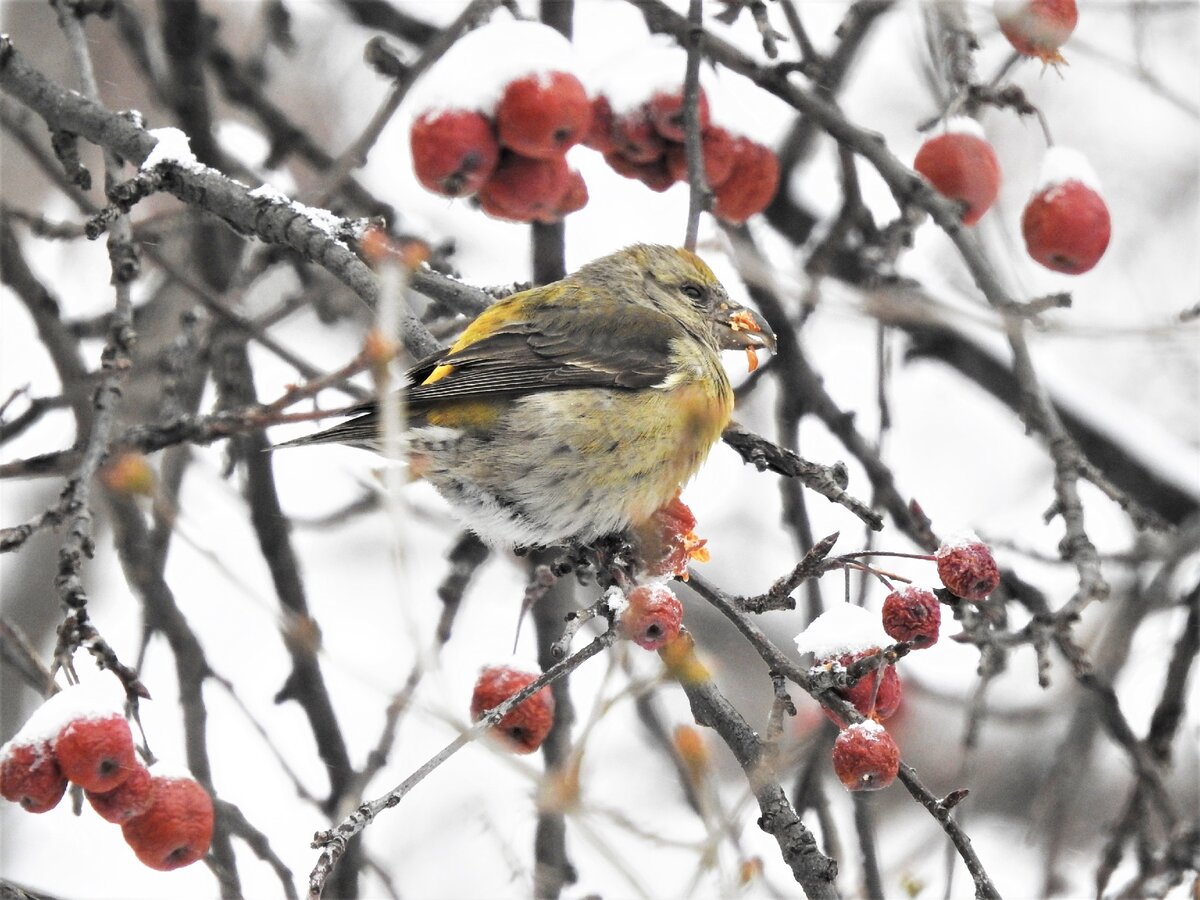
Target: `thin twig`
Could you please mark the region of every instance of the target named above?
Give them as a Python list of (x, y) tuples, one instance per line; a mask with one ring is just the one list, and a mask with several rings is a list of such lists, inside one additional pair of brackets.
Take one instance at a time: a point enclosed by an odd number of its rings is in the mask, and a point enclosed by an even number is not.
[(687, 54), (683, 94), (686, 157), (689, 188), (689, 206), (683, 247), (694, 252), (697, 243), (700, 215), (710, 207), (712, 198), (705, 174), (699, 107), (701, 90), (699, 80), (701, 56), (700, 48), (703, 31), (703, 0), (689, 0), (688, 13), (689, 32), (685, 45)]

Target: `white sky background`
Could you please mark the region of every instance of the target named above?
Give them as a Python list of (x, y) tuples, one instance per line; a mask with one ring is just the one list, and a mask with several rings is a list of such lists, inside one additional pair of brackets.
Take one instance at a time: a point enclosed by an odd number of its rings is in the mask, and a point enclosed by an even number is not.
[[(1058, 143), (1086, 151), (1099, 175), (1114, 222), (1109, 253), (1093, 271), (1076, 279), (1049, 273), (1024, 257), (1019, 215), (1037, 176), (1043, 141), (1036, 123), (992, 110), (982, 117), (1006, 175), (999, 202), (976, 229), (1018, 298), (1070, 289), (1075, 307), (1048, 315), (1049, 328), (1031, 338), (1040, 375), (1078, 410), (1191, 490), (1200, 492), (1200, 362), (1197, 327), (1172, 324), (1176, 314), (1200, 300), (1197, 9), (1147, 7), (1144, 64), (1190, 107), (1185, 111), (1136, 77), (1128, 4), (1086, 3), (1061, 76), (1027, 62), (1013, 79), (1045, 113)], [(397, 567), (388, 517), (377, 512), (342, 527), (294, 530), (311, 609), (324, 634), (323, 668), (354, 763), (361, 764), (376, 741), (388, 701), (431, 636), (441, 608), (435, 594), (455, 528), (442, 501), (424, 485), (405, 492), (414, 520)], [(1003, 714), (984, 727), (981, 772), (959, 775), (960, 712), (949, 702), (973, 688), (977, 654), (944, 638), (958, 629), (947, 615), (941, 642), (900, 664), (908, 704), (894, 725), (902, 750), (934, 793), (976, 785), (967, 829), (1002, 894), (1026, 897), (1041, 887), (1036, 812), (1004, 799), (1035, 783), (1067, 718), (1060, 705), (1068, 680), (1060, 666), (1050, 691), (1037, 689), (1032, 653), (1016, 652), (991, 697)], [(1062, 523), (1041, 523), (1052, 497), (1050, 461), (1009, 412), (935, 362), (896, 366), (890, 383), (894, 423), (885, 450), (902, 490), (916, 495), (944, 535), (966, 527), (1053, 555)], [(322, 796), (326, 780), (298, 705), (271, 703), (288, 670), (272, 589), (235, 483), (223, 480), (220, 447), (200, 449), (183, 488), (180, 527), (166, 573), (215, 670), (228, 679), (305, 784)], [(513, 759), (477, 745), (466, 748), (367, 830), (367, 846), (406, 897), (528, 896), (538, 757)], [(613, 809), (670, 843), (703, 839), (665, 758), (648, 748), (627, 697), (594, 726), (583, 765), (583, 825), (569, 823), (570, 848), (581, 879), (566, 895), (634, 896), (635, 886), (588, 841), (594, 834), (651, 897), (682, 897), (695, 869), (696, 852), (632, 836), (603, 815)], [(163, 875), (140, 866), (115, 829), (86, 808), (75, 818), (66, 802), (42, 817), (0, 805), (0, 873), (19, 883), (65, 897), (209, 897), (216, 891), (203, 865)], [(471, 686), (481, 664), (507, 658), (524, 585), (523, 565), (501, 555), (487, 563), (458, 616), (455, 634), (404, 720), (390, 763), (367, 791), (378, 796), (449, 741), (466, 718)], [(730, 591), (760, 591), (797, 561), (790, 539), (780, 526), (777, 486), (720, 445), (686, 494), (713, 555), (704, 573)], [(367, 31), (347, 23), (335, 3), (289, 3), (300, 48), (293, 59), (276, 57), (272, 94), (298, 117), (323, 120), (334, 153), (360, 131), (387, 87), (360, 62)], [(454, 237), (457, 266), (471, 284), (497, 284), (528, 279), (528, 230), (421, 191), (410, 171), (405, 123), (420, 111), (408, 105), (386, 131), (361, 177), (375, 193), (404, 212), (406, 228), (431, 240)], [(328, 820), (296, 795), (269, 749), (211, 681), (206, 688), (216, 785), (269, 839), (301, 881), (317, 857), (307, 842)], [(849, 117), (881, 132), (899, 158), (910, 161), (922, 139), (913, 127), (936, 111), (919, 71), (922, 29), (918, 5), (905, 2), (878, 22), (842, 97)], [(597, 153), (578, 147), (570, 156), (587, 180), (592, 202), (566, 223), (569, 268), (635, 241), (680, 242), (688, 204), (685, 186), (660, 195), (610, 173)], [(829, 282), (802, 339), (830, 391), (869, 436), (875, 434), (874, 329), (860, 292)], [(375, 457), (345, 448), (316, 447), (276, 456), (280, 492), (287, 512), (306, 518), (332, 511), (377, 481)], [(943, 834), (898, 785), (875, 797), (885, 884), (898, 894), (905, 874), (927, 883), (925, 896), (942, 896)], [(111, 305), (104, 246), (29, 241), (25, 252), (72, 317), (99, 312)], [(1002, 352), (1003, 339), (944, 235), (927, 223), (901, 266)], [(88, 572), (94, 620), (125, 660), (135, 655), (141, 622), (104, 533)], [(36, 396), (55, 392), (56, 380), (21, 306), (5, 292), (0, 333), (0, 396), (28, 382)], [(709, 95), (715, 119), (771, 145), (791, 121), (784, 106), (724, 71)], [(632, 6), (591, 0), (577, 4), (576, 43), (582, 69), (604, 65), (614, 46), (634, 46), (646, 30)], [(172, 662), (161, 640), (152, 645), (142, 677), (155, 696), (142, 713), (155, 752), (169, 759), (183, 754)], [(629, 679), (607, 669), (621, 661), (642, 677), (659, 671), (657, 656), (624, 646), (584, 666), (571, 682), (581, 724)], [(712, 739), (725, 807), (739, 810), (745, 852), (764, 858), (768, 884), (794, 892), (773, 841), (759, 831), (727, 752)], [(277, 338), (329, 369), (356, 353), (362, 334), (343, 321), (335, 332), (304, 316), (276, 329)], [(756, 657), (708, 656), (719, 686), (759, 725), (770, 704), (769, 681)], [(1144, 626), (1122, 684), (1157, 691), (1179, 617), (1161, 614)], [(1124, 551), (1134, 538), (1121, 512), (1084, 485), (1090, 535), (1102, 551)], [(824, 213), (834, 212), (840, 196), (834, 156), (827, 141), (794, 193)], [(26, 520), (57, 494), (57, 484), (0, 484), (3, 524)], [(999, 560), (1066, 600), (1073, 572), (1000, 549)], [(816, 535), (842, 530), (841, 552), (861, 546), (862, 530), (850, 514), (808, 495)], [(63, 415), (3, 448), (6, 460), (67, 445), (71, 428)], [(752, 223), (790, 296), (809, 287), (793, 253), (757, 221)], [(992, 73), (1008, 51), (985, 4), (968, 7), (981, 40), (978, 71)], [(849, 803), (831, 778), (831, 794), (841, 826), (843, 891), (855, 893), (857, 865)], [(846, 3), (803, 3), (802, 15), (819, 47), (827, 47)], [(685, 597), (685, 621), (731, 654), (744, 653), (696, 599)], [(743, 294), (715, 228), (705, 221), (700, 249), (735, 296)], [(239, 844), (246, 897), (279, 896), (278, 881)], [(807, 420), (800, 439), (806, 457), (829, 462), (847, 455), (821, 427)], [(252, 346), (262, 397), (275, 397), (295, 374)], [(1089, 892), (1097, 841), (1076, 844), (1069, 893)], [(773, 398), (765, 388), (736, 417), (752, 429), (771, 433)], [(706, 875), (692, 896), (727, 894), (739, 861), (724, 847), (720, 881)], [(862, 164), (864, 191), (879, 220), (895, 212), (885, 186)], [(772, 615), (767, 623), (784, 648), (804, 623), (798, 613)], [(681, 691), (668, 685), (660, 693), (672, 725), (690, 721)], [(732, 29), (710, 24), (761, 58), (757, 37), (746, 16)], [(1125, 762), (1103, 742), (1097, 771), (1123, 785)], [(799, 696), (793, 739), (820, 721), (814, 702)], [(448, 22), (459, 3), (412, 3), (414, 14)], [(899, 561), (894, 568), (925, 585), (935, 581), (932, 564)], [(251, 157), (259, 150), (244, 128), (231, 130), (231, 151)], [(270, 307), (284, 283), (245, 298), (248, 312)], [(526, 625), (516, 661), (534, 667), (533, 629)], [(255, 28), (257, 8), (248, 3), (225, 14)], [(1195, 751), (1180, 758), (1179, 779), (1196, 781)], [(869, 498), (867, 479), (851, 464), (851, 492)], [(912, 549), (889, 528), (880, 543), (890, 550)], [(1135, 729), (1144, 729), (1149, 711), (1126, 706)], [(956, 895), (970, 896), (970, 881), (959, 867)], [(744, 357), (729, 357), (734, 380), (744, 377)], [(367, 874), (363, 895), (380, 896), (380, 883)], [(1085, 644), (1098, 636), (1090, 618), (1080, 628)], [(1184, 735), (1194, 749), (1198, 732), (1193, 713)], [(23, 205), (14, 185), (4, 185), (4, 201)], [(1107, 824), (1123, 786), (1095, 821)], [(1002, 775), (989, 779), (986, 764), (1003, 759)], [(62, 204), (44, 211), (51, 219), (71, 214)], [(770, 896), (761, 881), (746, 896)], [(56, 603), (47, 577), (43, 600)]]

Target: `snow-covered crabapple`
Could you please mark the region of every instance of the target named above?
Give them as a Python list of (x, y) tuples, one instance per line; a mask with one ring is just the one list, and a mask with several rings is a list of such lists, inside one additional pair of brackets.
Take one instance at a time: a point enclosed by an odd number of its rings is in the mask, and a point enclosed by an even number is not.
[(128, 722), (123, 715), (115, 713), (101, 717), (83, 717), (70, 721), (60, 731), (54, 744), (55, 754), (59, 767), (66, 778), (86, 790), (101, 792), (112, 790), (125, 781), (139, 765)]
[(27, 812), (38, 813), (47, 812), (55, 807), (65, 794), (67, 782), (58, 765), (52, 745), (47, 740), (27, 742), (16, 739), (0, 747), (0, 793), (5, 799), (20, 804)]
[(501, 144), (524, 156), (543, 159), (562, 155), (571, 147), (583, 140), (588, 133), (592, 115), (592, 105), (580, 80), (568, 72), (550, 71), (530, 75), (514, 80), (507, 85), (495, 111), (497, 133)]
[(1043, 160), (1040, 183), (1025, 207), (1022, 218), (1022, 230), (1028, 252), (1035, 261), (1052, 270), (1074, 275), (1089, 271), (1099, 262), (1106, 250), (1111, 236), (1111, 217), (1107, 206), (1099, 191), (1099, 183), (1089, 163), (1078, 151), (1061, 147), (1051, 147)]
[(994, 12), (1001, 31), (1019, 54), (1053, 64), (1066, 62), (1058, 50), (1071, 35), (1078, 21), (1078, 12), (1075, 0), (995, 0)]

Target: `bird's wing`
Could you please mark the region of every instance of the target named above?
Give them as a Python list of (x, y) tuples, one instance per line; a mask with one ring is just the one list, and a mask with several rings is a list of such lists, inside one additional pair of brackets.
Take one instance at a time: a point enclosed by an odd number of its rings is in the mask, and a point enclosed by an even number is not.
[[(407, 413), (419, 419), (445, 401), (514, 397), (536, 391), (586, 387), (633, 389), (661, 384), (671, 373), (671, 340), (686, 333), (678, 322), (661, 312), (624, 303), (620, 309), (583, 309), (554, 306), (538, 308), (534, 325), (527, 314), (514, 316), (511, 309), (491, 308), (496, 312), (490, 323), (477, 320), (454, 346), (421, 360), (406, 373), (409, 386), (406, 397)], [(373, 448), (378, 444), (377, 405), (373, 400), (349, 412), (355, 417), (319, 433), (280, 446), (320, 443), (342, 443)]]
[(411, 370), (407, 401), (412, 409), (449, 400), (509, 396), (535, 391), (585, 387), (636, 389), (660, 384), (671, 372), (671, 340), (684, 333), (678, 322), (661, 312), (624, 303), (621, 309), (539, 308), (536, 325), (527, 318), (508, 321), (468, 345), (428, 357)]

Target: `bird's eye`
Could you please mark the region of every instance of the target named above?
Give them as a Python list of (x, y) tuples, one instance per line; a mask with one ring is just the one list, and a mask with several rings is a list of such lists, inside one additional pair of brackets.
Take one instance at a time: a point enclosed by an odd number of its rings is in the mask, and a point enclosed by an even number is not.
[(693, 283), (685, 283), (680, 288), (681, 292), (688, 297), (695, 301), (699, 301), (704, 299), (705, 294), (704, 290), (700, 286)]

